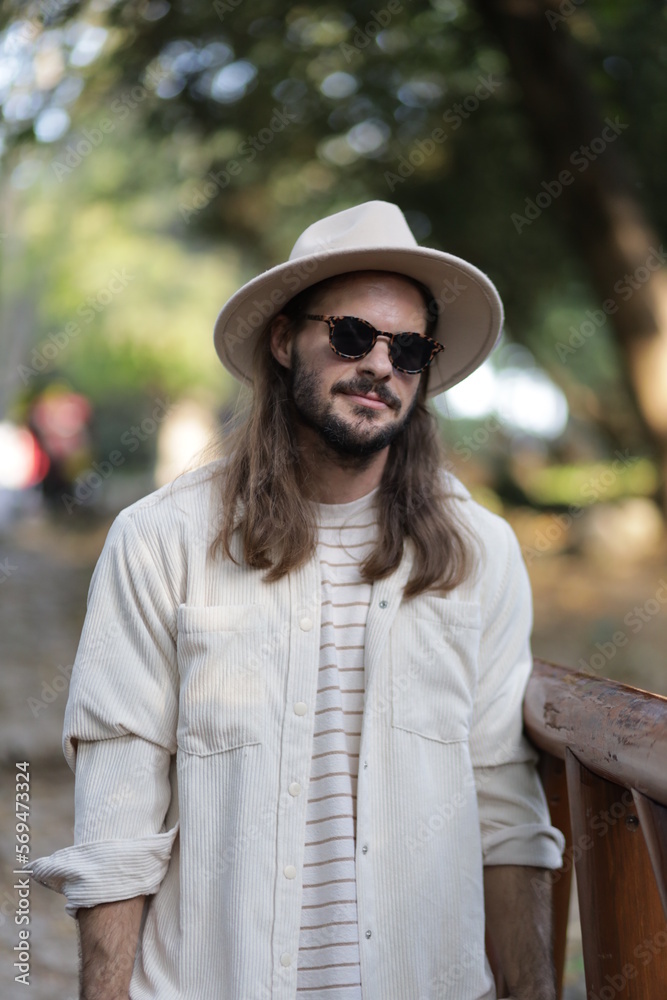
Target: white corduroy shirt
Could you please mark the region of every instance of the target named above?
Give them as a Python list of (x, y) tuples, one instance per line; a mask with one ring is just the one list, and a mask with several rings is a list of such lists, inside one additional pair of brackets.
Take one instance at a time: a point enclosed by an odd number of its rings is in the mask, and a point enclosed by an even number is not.
[[(210, 556), (209, 547), (218, 517), (218, 489), (208, 466), (134, 504), (115, 520), (93, 577), (86, 620), (72, 678), (64, 731), (64, 752), (76, 775), (75, 844), (33, 864), (36, 879), (66, 894), (68, 910), (149, 894), (130, 990), (131, 1000), (296, 1000), (308, 784), (312, 761), (322, 605), (319, 557), (272, 585), (243, 564), (238, 535), (234, 554), (241, 564)], [(495, 992), (484, 950), (483, 864), (560, 865), (563, 839), (550, 823), (531, 749), (522, 734), (522, 699), (532, 662), (530, 653), (531, 603), (528, 579), (516, 539), (506, 522), (479, 506), (451, 476), (453, 502), (478, 539), (478, 569), (462, 586), (444, 596), (431, 592), (405, 602), (401, 595), (412, 565), (411, 543), (394, 575), (371, 585), (364, 640), (364, 706), (359, 747), (355, 856), (360, 968), (363, 1000), (493, 1000)]]

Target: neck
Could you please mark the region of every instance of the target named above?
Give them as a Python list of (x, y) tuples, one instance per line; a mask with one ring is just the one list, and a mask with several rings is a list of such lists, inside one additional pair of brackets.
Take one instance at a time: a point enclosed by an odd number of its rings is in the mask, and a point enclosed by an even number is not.
[(340, 504), (351, 502), (367, 494), (379, 485), (388, 456), (389, 448), (368, 456), (357, 456), (340, 454), (323, 441), (319, 435), (310, 428), (302, 427), (299, 434), (299, 455), (304, 493), (309, 500), (319, 503)]

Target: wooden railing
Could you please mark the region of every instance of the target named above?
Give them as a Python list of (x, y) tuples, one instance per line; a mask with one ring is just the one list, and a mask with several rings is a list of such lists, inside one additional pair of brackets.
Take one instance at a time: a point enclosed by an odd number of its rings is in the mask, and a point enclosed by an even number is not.
[[(572, 868), (576, 874), (585, 974), (588, 1000), (667, 1000), (667, 698), (537, 660), (525, 695), (524, 718), (527, 735), (541, 753), (541, 774), (554, 825), (563, 831), (567, 842), (563, 868), (549, 874), (554, 903), (554, 955), (561, 1000)], [(545, 882), (535, 879), (535, 891), (544, 891)]]

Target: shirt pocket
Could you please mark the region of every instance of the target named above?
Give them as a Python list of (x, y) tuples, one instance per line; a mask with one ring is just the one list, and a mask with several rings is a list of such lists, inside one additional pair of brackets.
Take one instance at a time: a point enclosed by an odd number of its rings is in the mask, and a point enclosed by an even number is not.
[(180, 749), (193, 755), (205, 756), (261, 742), (264, 738), (266, 707), (265, 679), (260, 672), (258, 649), (267, 626), (267, 609), (261, 604), (204, 607), (181, 605), (178, 610), (178, 629), (177, 652), (181, 680), (177, 742)]
[(391, 726), (444, 744), (468, 740), (477, 677), (480, 636), (480, 609), (478, 603), (459, 601), (425, 594), (412, 602), (401, 606), (391, 629), (389, 644), (391, 668)]

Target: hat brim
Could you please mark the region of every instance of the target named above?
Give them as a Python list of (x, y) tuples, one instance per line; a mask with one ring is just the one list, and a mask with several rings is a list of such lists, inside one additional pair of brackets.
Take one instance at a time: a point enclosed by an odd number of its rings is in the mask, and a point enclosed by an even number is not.
[(430, 365), (427, 395), (433, 397), (463, 380), (485, 360), (501, 336), (503, 317), (502, 303), (495, 287), (488, 277), (473, 265), (455, 256), (427, 248), (386, 247), (378, 248), (359, 247), (337, 251), (323, 252), (292, 260), (269, 269), (247, 283), (229, 299), (217, 318), (214, 331), (215, 348), (222, 363), (236, 379), (252, 386), (252, 357), (256, 341), (289, 300), (305, 289), (327, 278), (340, 274), (369, 270), (392, 272), (418, 280), (430, 290), (439, 307), (439, 317), (433, 336), (445, 346)]

